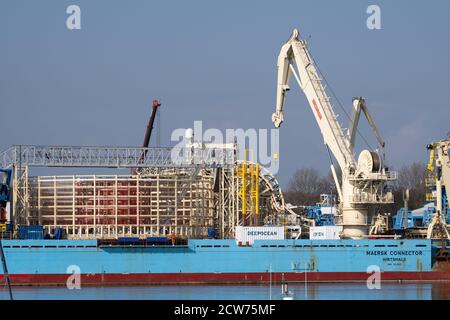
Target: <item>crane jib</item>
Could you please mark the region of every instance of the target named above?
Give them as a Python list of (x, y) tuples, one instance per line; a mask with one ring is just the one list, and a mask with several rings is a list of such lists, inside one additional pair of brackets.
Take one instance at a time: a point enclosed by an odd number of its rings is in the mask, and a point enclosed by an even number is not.
[[(328, 149), (335, 157), (341, 169), (341, 176), (339, 180), (331, 158), (331, 169), (340, 200), (338, 216), (339, 222), (343, 227), (342, 238), (364, 238), (369, 232), (370, 219), (373, 211), (379, 210), (375, 206), (393, 203), (393, 193), (386, 188), (386, 182), (396, 180), (396, 174), (385, 168), (379, 155), (367, 150), (362, 150), (357, 162), (354, 153), (354, 144), (360, 113), (363, 111), (381, 146), (384, 147), (384, 143), (367, 108), (364, 103), (364, 98), (360, 97), (353, 100), (353, 112), (348, 133), (344, 133), (331, 104), (331, 100), (327, 95), (318, 69), (308, 50), (305, 41), (301, 40), (298, 30), (294, 29), (290, 38), (282, 47), (278, 56), (277, 97), (277, 106), (276, 111), (272, 116), (272, 120), (277, 128), (283, 121), (283, 105), (286, 93), (289, 89), (288, 84), (290, 75), (294, 76), (307, 99)], [(297, 66), (297, 71), (294, 66), (294, 62)]]
[(320, 121), (322, 118), (322, 116), (315, 100), (314, 98), (312, 101), (312, 103), (317, 114)]

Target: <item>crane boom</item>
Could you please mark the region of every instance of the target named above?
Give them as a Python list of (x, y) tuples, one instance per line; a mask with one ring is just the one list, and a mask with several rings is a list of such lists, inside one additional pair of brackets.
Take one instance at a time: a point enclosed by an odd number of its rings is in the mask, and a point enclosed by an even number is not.
[(363, 150), (356, 161), (354, 150), (355, 135), (362, 109), (381, 146), (384, 147), (384, 142), (366, 106), (363, 98), (355, 99), (353, 105), (354, 110), (348, 134), (344, 133), (333, 110), (331, 103), (314, 62), (305, 41), (300, 38), (298, 30), (295, 28), (290, 38), (281, 48), (277, 65), (278, 71), (277, 86), (276, 111), (272, 115), (272, 120), (275, 126), (279, 128), (284, 119), (284, 106), (286, 95), (290, 89), (288, 84), (291, 73), (306, 97), (322, 134), (324, 142), (336, 159), (341, 169), (342, 175), (340, 183), (333, 164), (331, 164), (331, 169), (338, 193), (340, 202), (338, 223), (343, 226), (342, 238), (360, 238), (367, 235), (369, 218), (374, 216), (372, 210), (375, 205), (393, 203), (392, 193), (388, 191), (385, 184), (387, 180), (396, 180), (396, 174), (387, 171), (380, 156), (377, 151)]
[(151, 136), (154, 124), (154, 122), (157, 110), (161, 105), (160, 101), (158, 100), (153, 100), (152, 105), (152, 112), (150, 117), (148, 123), (146, 131), (144, 138), (143, 147), (146, 148), (149, 146), (149, 143)]
[(355, 139), (361, 111), (363, 111), (364, 114), (381, 147), (384, 148), (385, 146), (385, 142), (381, 136), (368, 108), (367, 108), (364, 97), (357, 97), (359, 98), (354, 98), (353, 102), (352, 115), (349, 126), (348, 132), (350, 147), (353, 151), (355, 143)]
[[(287, 91), (289, 91), (288, 81), (291, 73), (294, 75), (301, 89), (304, 93), (307, 99), (322, 133), (325, 143), (331, 150), (342, 170), (347, 166), (356, 168), (356, 160), (333, 110), (330, 100), (326, 93), (316, 68), (304, 40), (299, 39), (299, 34), (297, 29), (295, 29), (290, 39), (281, 49), (278, 59), (278, 75), (276, 112), (273, 114), (272, 119), (276, 127), (279, 127), (283, 121), (284, 103)], [(297, 65), (298, 75), (293, 65), (293, 61)]]
[[(144, 138), (143, 146), (141, 147), (145, 148), (148, 148), (150, 139), (152, 133), (157, 110), (161, 105), (160, 101), (156, 99), (152, 101), (152, 112), (148, 122)], [(140, 158), (140, 162), (143, 161), (147, 154), (147, 149), (146, 151), (145, 149)], [(132, 174), (138, 174), (139, 170), (136, 168), (132, 168), (131, 171)]]

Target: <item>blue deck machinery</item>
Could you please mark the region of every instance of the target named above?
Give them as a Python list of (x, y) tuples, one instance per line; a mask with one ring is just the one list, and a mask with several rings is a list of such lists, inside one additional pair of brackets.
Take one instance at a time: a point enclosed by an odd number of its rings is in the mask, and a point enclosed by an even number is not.
[(9, 294), (10, 300), (13, 300), (13, 298), (6, 260), (3, 250), (2, 240), (5, 236), (5, 233), (10, 230), (7, 230), (7, 205), (10, 200), (11, 192), (11, 188), (12, 170), (0, 168), (0, 236), (0, 255), (2, 266), (3, 273), (5, 274), (6, 284)]
[(335, 219), (335, 215), (337, 211), (336, 205), (335, 207), (336, 202), (333, 195), (323, 194), (321, 196), (321, 202), (313, 206), (305, 206), (301, 209), (303, 209), (303, 214), (308, 218), (314, 220), (315, 226), (332, 226), (336, 225)]
[(11, 189), (12, 169), (4, 169), (0, 168), (0, 231), (6, 231), (7, 213), (7, 205), (10, 200), (11, 193)]
[(420, 228), (427, 228), (432, 219), (432, 217), (436, 212), (436, 208), (433, 202), (431, 202), (424, 205), (424, 207), (414, 210), (408, 210), (407, 220), (407, 224), (405, 227), (405, 221), (406, 217), (405, 212), (405, 208), (400, 208), (397, 212), (392, 218), (393, 228), (395, 230), (402, 230), (406, 227), (407, 229)]

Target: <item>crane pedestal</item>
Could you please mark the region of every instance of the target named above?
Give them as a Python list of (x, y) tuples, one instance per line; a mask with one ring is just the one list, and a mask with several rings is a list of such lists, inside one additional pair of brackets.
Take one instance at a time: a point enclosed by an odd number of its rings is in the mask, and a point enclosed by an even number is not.
[(339, 225), (343, 225), (343, 232), (340, 238), (349, 238), (353, 239), (357, 238), (359, 239), (363, 237), (368, 234), (368, 223), (367, 225), (368, 210), (365, 208), (343, 208), (341, 217)]

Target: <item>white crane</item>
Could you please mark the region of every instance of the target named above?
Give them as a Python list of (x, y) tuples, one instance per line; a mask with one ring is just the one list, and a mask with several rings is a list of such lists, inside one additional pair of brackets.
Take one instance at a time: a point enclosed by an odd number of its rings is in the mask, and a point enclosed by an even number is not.
[(430, 151), (430, 160), (428, 166), (428, 171), (432, 178), (434, 178), (434, 183), (436, 190), (436, 212), (433, 216), (431, 221), (428, 226), (427, 235), (427, 239), (450, 239), (450, 235), (446, 223), (446, 219), (449, 209), (446, 203), (449, 200), (443, 200), (448, 198), (450, 187), (450, 139), (445, 139), (429, 145), (427, 147)]
[[(331, 168), (338, 192), (340, 203), (338, 224), (343, 225), (342, 238), (361, 238), (368, 234), (369, 219), (374, 215), (371, 209), (375, 205), (393, 203), (393, 196), (386, 188), (386, 181), (396, 179), (396, 172), (390, 172), (384, 167), (383, 160), (378, 151), (363, 150), (356, 161), (354, 152), (355, 138), (361, 110), (363, 111), (382, 148), (384, 148), (384, 143), (366, 106), (364, 98), (360, 97), (353, 100), (353, 113), (350, 121), (348, 133), (344, 134), (331, 105), (330, 99), (327, 95), (305, 41), (299, 38), (299, 30), (295, 29), (287, 43), (282, 46), (278, 59), (278, 73), (276, 111), (271, 117), (276, 127), (280, 126), (284, 119), (283, 113), (286, 94), (289, 90), (288, 82), (291, 74), (293, 74), (308, 101), (323, 136), (324, 142), (336, 159), (342, 173), (340, 184), (333, 163)], [(297, 65), (297, 71), (293, 65)]]

